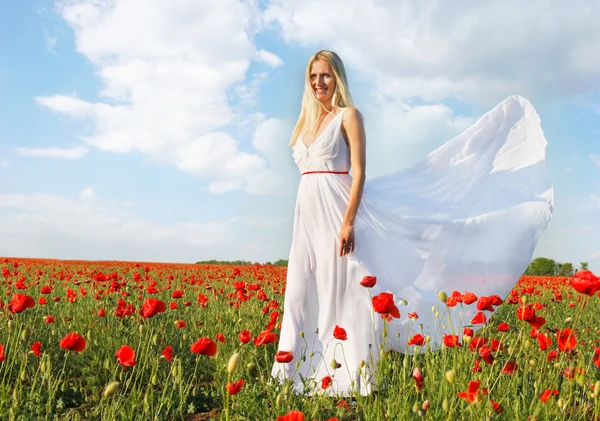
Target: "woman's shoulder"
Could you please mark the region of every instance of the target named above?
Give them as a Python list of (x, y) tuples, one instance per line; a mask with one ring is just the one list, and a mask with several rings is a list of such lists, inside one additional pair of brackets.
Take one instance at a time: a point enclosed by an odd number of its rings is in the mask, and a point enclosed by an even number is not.
[(342, 118), (343, 121), (360, 120), (358, 121), (363, 120), (363, 116), (361, 112), (355, 107), (351, 106), (352, 107), (342, 107), (340, 112), (343, 113)]

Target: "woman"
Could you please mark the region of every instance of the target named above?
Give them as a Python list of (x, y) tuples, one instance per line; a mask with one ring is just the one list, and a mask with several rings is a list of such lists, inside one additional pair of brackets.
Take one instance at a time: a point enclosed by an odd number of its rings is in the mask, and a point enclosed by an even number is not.
[[(553, 189), (546, 174), (544, 138), (537, 113), (528, 101), (517, 95), (507, 98), (462, 134), (445, 143), (413, 167), (365, 181), (366, 138), (361, 115), (352, 104), (343, 63), (334, 52), (324, 50), (313, 55), (308, 62), (302, 108), (292, 139), (293, 157), (302, 174), (298, 188), (279, 345), (271, 375), (281, 380), (291, 379), (297, 392), (348, 395), (355, 393), (367, 394), (376, 389), (374, 372), (380, 353), (391, 349), (412, 354), (416, 345), (434, 348), (462, 338), (463, 327), (486, 319), (513, 287), (530, 262), (538, 238), (553, 214)], [(440, 291), (456, 291), (454, 301), (465, 301), (454, 308), (440, 302)], [(473, 297), (486, 301), (477, 306)]]

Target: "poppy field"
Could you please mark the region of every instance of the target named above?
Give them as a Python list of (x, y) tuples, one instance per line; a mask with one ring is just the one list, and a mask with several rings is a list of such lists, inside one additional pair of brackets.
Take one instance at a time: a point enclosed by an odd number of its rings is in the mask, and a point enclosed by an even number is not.
[[(0, 420), (215, 420), (334, 421), (429, 419), (458, 420), (510, 419), (543, 420), (600, 420), (600, 279), (589, 271), (579, 271), (572, 277), (523, 277), (507, 297), (478, 297), (468, 291), (448, 291), (439, 293), (439, 305), (431, 310), (442, 317), (446, 309), (476, 306), (476, 316), (455, 335), (445, 335), (442, 349), (432, 350), (425, 332), (405, 338), (415, 355), (382, 351), (376, 367), (379, 392), (366, 396), (333, 397), (326, 393), (340, 364), (331, 368), (331, 374), (311, 385), (317, 392), (312, 397), (294, 393), (288, 384), (275, 382), (270, 373), (274, 362), (292, 363), (293, 354), (276, 350), (283, 311), (286, 268), (269, 265), (240, 266), (118, 262), (65, 261), (36, 259), (0, 258)], [(385, 320), (408, 317), (418, 333), (419, 314), (403, 312), (402, 305), (381, 294), (373, 298), (373, 310)], [(336, 325), (331, 338), (342, 343), (352, 330)], [(366, 289), (376, 284), (376, 276), (360, 281)]]

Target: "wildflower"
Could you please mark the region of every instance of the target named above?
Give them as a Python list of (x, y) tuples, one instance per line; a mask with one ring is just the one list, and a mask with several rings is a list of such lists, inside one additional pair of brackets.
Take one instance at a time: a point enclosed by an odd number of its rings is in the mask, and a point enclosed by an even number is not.
[(347, 340), (347, 334), (345, 329), (337, 325), (336, 325), (333, 331), (333, 335), (336, 339), (344, 341)]
[(86, 346), (86, 342), (84, 338), (78, 334), (74, 332), (68, 334), (59, 342), (59, 346), (64, 349), (73, 351), (78, 352), (82, 352)]
[(127, 345), (123, 345), (116, 351), (115, 355), (117, 359), (117, 362), (123, 366), (123, 368), (135, 366), (136, 363), (135, 358), (135, 353), (133, 349)]
[(231, 395), (234, 395), (238, 393), (241, 389), (244, 384), (244, 380), (240, 379), (239, 381), (235, 382), (231, 382), (227, 383), (226, 388), (227, 392)]
[(211, 340), (211, 339), (207, 337), (203, 337), (193, 344), (192, 344), (190, 348), (191, 352), (201, 355), (205, 355), (209, 357), (215, 355), (217, 351), (216, 343)]
[(292, 351), (280, 351), (275, 355), (275, 360), (279, 363), (288, 363), (292, 361), (294, 357)]

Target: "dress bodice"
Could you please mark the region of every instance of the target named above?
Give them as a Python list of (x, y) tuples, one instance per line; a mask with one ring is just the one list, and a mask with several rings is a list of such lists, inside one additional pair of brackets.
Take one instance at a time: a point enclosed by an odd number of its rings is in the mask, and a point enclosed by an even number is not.
[(293, 157), (301, 173), (309, 171), (350, 171), (350, 156), (348, 147), (343, 137), (341, 129), (342, 117), (347, 108), (343, 108), (328, 124), (309, 147), (304, 144), (302, 136), (299, 136), (293, 148)]

